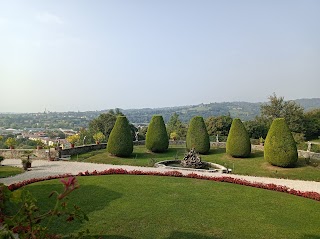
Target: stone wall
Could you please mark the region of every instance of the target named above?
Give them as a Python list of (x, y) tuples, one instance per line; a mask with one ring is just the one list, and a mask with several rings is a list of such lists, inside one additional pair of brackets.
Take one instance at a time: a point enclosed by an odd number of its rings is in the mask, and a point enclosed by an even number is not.
[(92, 151), (104, 149), (106, 149), (107, 144), (106, 143), (102, 143), (100, 144), (95, 144), (80, 146), (72, 148), (62, 149), (61, 152), (61, 156), (66, 155), (74, 155), (86, 153)]
[(298, 150), (298, 155), (300, 158), (311, 159), (320, 160), (320, 153), (310, 152), (308, 151)]
[[(104, 149), (106, 149), (107, 145), (107, 143), (102, 143), (100, 144), (96, 144), (80, 146), (72, 148), (62, 149), (61, 152), (61, 156), (66, 155), (74, 155), (86, 153), (92, 151)], [(144, 145), (145, 143), (145, 141), (134, 141), (133, 144), (136, 145)]]
[[(5, 157), (7, 159), (15, 158), (16, 159), (23, 158), (26, 153), (30, 154), (28, 153), (31, 151), (30, 155), (31, 154), (33, 154), (32, 158), (35, 157), (39, 159), (47, 159), (48, 153), (48, 149), (26, 149), (0, 149), (0, 155)], [(51, 149), (52, 154), (54, 150), (55, 149)]]

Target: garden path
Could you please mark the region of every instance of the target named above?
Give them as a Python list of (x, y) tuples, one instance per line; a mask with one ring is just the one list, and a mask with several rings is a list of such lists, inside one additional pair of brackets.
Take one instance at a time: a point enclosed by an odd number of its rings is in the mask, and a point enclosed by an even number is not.
[[(68, 174), (76, 175), (80, 172), (84, 172), (88, 170), (90, 172), (95, 171), (93, 170), (101, 171), (112, 168), (117, 169), (121, 168), (128, 170), (135, 170), (159, 172), (178, 171), (184, 174), (189, 174), (193, 171), (177, 170), (173, 170), (161, 168), (120, 165), (101, 164), (77, 162), (59, 161), (33, 160), (31, 170), (14, 176), (6, 178), (0, 178), (0, 183), (7, 185), (34, 178), (40, 178), (62, 174)], [(213, 176), (222, 176), (235, 178), (239, 179), (243, 179), (252, 182), (256, 182), (268, 184), (273, 184), (285, 186), (289, 188), (305, 192), (309, 191), (320, 193), (320, 182), (284, 179), (261, 177), (247, 176), (243, 175), (199, 172), (193, 172), (200, 175)], [(1, 163), (4, 165), (11, 166), (22, 167), (20, 159), (6, 159)]]

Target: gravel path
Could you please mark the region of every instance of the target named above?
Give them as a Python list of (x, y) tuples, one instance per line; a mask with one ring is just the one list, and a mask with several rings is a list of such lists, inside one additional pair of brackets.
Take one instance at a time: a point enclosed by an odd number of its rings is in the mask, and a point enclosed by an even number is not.
[[(29, 179), (36, 178), (41, 178), (43, 177), (69, 173), (75, 175), (80, 172), (84, 172), (88, 170), (90, 172), (95, 170), (100, 171), (112, 168), (120, 168), (128, 170), (137, 170), (146, 171), (163, 172), (172, 171), (174, 170), (160, 168), (117, 165), (104, 164), (84, 163), (78, 162), (56, 161), (33, 160), (31, 170), (15, 176), (6, 178), (0, 178), (0, 183), (7, 185)], [(320, 182), (296, 180), (281, 179), (262, 177), (247, 176), (232, 174), (211, 173), (205, 172), (194, 172), (200, 175), (215, 176), (226, 176), (234, 178), (244, 179), (251, 182), (256, 182), (269, 184), (270, 183), (289, 187), (289, 188), (305, 192), (310, 191), (316, 192), (320, 193)], [(6, 159), (1, 163), (4, 165), (22, 167), (20, 159)], [(173, 171), (179, 171), (184, 174), (188, 174), (193, 171), (177, 170)]]

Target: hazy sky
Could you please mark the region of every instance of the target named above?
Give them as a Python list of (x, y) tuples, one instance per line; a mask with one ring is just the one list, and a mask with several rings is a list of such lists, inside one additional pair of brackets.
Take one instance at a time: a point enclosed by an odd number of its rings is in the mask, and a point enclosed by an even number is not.
[(288, 99), (320, 97), (320, 0), (299, 0), (247, 0), (150, 0), (141, 1), (131, 0), (95, 1), (63, 0), (29, 1), (0, 0), (0, 112), (37, 112), (46, 110), (53, 111), (101, 110), (118, 107), (124, 109), (149, 107), (151, 108), (228, 101), (246, 101), (253, 102), (266, 101), (273, 92)]

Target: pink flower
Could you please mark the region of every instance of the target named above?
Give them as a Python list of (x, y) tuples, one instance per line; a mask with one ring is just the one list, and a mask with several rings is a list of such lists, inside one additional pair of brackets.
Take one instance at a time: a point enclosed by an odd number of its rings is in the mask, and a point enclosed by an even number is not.
[(75, 189), (78, 185), (77, 184), (76, 178), (72, 176), (67, 179), (69, 180), (61, 179), (60, 182), (62, 182), (65, 186), (65, 191), (70, 190), (71, 188), (71, 190)]

